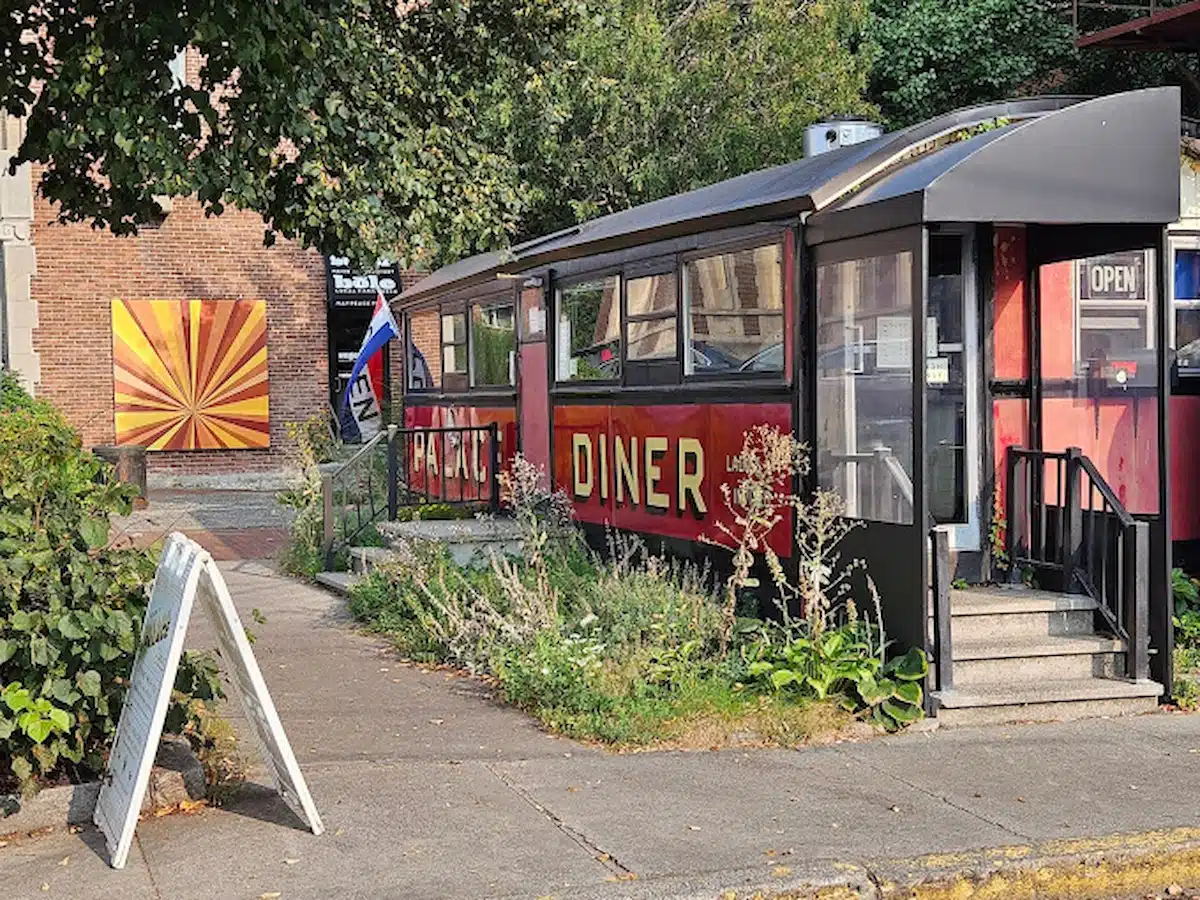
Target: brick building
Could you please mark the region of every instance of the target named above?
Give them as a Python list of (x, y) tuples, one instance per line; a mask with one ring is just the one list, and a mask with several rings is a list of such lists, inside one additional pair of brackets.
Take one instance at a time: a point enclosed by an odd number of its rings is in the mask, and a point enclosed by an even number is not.
[[(188, 486), (279, 483), (291, 457), (286, 425), (327, 412), (338, 391), (338, 371), (363, 335), (373, 301), (375, 279), (355, 298), (338, 292), (323, 256), (282, 239), (272, 248), (263, 247), (263, 221), (255, 214), (231, 210), (218, 217), (206, 217), (199, 203), (188, 197), (166, 202), (162, 218), (133, 237), (117, 237), (84, 224), (56, 225), (54, 207), (35, 192), (39, 171), (28, 166), (9, 177), (6, 163), (20, 145), (20, 120), (4, 117), (0, 135), (0, 364), (15, 371), (36, 394), (54, 403), (80, 432), (86, 446), (136, 443), (153, 447), (146, 458), (151, 484)], [(231, 376), (235, 363), (222, 370), (225, 345), (257, 326), (257, 344), (246, 348), (241, 383), (225, 389), (229, 404), (205, 440), (188, 440), (185, 431), (139, 431), (127, 422), (143, 422), (153, 401), (120, 424), (119, 409), (127, 407), (130, 379), (141, 385), (143, 380), (122, 371), (117, 342), (118, 302), (166, 322), (168, 335), (146, 332), (141, 352), (167, 361), (146, 394), (160, 397), (163, 383), (180, 385), (170, 413), (178, 423), (201, 394), (193, 374), (191, 388), (172, 366), (172, 340), (190, 358), (175, 367), (199, 369), (206, 339), (213, 346), (209, 376)], [(211, 327), (198, 338), (189, 336), (199, 323), (221, 322), (232, 306), (255, 314), (232, 323), (220, 341)], [(406, 279), (397, 276), (393, 295)]]

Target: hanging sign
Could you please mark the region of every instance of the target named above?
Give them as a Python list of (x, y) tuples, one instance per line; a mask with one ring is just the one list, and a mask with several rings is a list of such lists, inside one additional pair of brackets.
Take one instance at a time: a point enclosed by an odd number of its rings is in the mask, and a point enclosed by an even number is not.
[(212, 557), (193, 541), (176, 532), (168, 537), (156, 574), (127, 693), (93, 819), (105, 837), (112, 867), (119, 869), (125, 865), (159, 743), (192, 609), (198, 599), (217, 636), (219, 652), (277, 791), (316, 835), (324, 829), (278, 716), (225, 583)]
[(330, 307), (337, 309), (362, 308), (368, 310), (373, 310), (377, 294), (382, 293), (386, 300), (391, 300), (401, 292), (402, 286), (398, 265), (394, 262), (382, 259), (378, 260), (373, 270), (363, 271), (353, 267), (349, 258), (334, 255), (327, 257), (327, 299)]
[(1135, 251), (1110, 254), (1081, 260), (1077, 264), (1079, 296), (1081, 300), (1137, 301), (1146, 300), (1146, 252)]

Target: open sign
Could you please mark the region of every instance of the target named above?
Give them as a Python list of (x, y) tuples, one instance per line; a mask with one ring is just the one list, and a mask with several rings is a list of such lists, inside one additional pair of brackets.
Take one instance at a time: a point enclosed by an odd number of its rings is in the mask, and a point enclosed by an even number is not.
[(1140, 251), (1111, 254), (1079, 261), (1079, 299), (1088, 300), (1105, 300), (1138, 301), (1146, 299), (1146, 254)]

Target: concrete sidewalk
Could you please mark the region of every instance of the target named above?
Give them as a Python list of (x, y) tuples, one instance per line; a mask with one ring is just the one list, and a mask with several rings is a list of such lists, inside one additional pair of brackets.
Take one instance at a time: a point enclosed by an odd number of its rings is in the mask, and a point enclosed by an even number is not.
[[(355, 633), (338, 598), (278, 576), (262, 562), (223, 565), (238, 608), (264, 611), (256, 653), (329, 832), (313, 838), (272, 793), (252, 785), (229, 807), (142, 821), (127, 870), (110, 871), (94, 831), (19, 839), (0, 849), (0, 894), (7, 898), (464, 898), (719, 898), (724, 891), (860, 878), (869, 886), (866, 869), (890, 872), (884, 860), (1173, 828), (1200, 828), (1200, 717), (1159, 714), (1123, 720), (913, 734), (806, 750), (612, 754), (546, 735), (525, 716), (494, 704), (481, 684), (449, 673), (423, 672), (400, 664), (382, 642)], [(999, 857), (1030, 855), (1029, 849), (1009, 849)], [(971, 857), (939, 856), (931, 865)], [(191, 643), (206, 645), (198, 629)]]

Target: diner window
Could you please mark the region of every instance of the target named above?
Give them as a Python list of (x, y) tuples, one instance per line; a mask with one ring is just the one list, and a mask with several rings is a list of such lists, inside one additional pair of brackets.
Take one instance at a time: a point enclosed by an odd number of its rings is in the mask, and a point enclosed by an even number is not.
[(1077, 300), (1076, 373), (1102, 372), (1114, 358), (1139, 354), (1154, 347), (1154, 320), (1148, 284), (1148, 252), (1135, 250), (1076, 261)]
[(512, 304), (489, 305), (475, 304), (471, 309), (470, 355), (471, 359), (471, 384), (478, 387), (495, 386), (506, 386), (514, 384), (515, 352), (514, 308)]
[(559, 381), (577, 381), (618, 380), (621, 376), (619, 299), (620, 295), (620, 276), (612, 275), (560, 287), (556, 292), (557, 323), (556, 376)]
[(443, 384), (447, 390), (463, 390), (467, 384), (468, 360), (467, 331), (467, 318), (465, 312), (442, 313), (441, 320), (441, 352)]
[(626, 356), (629, 361), (656, 361), (673, 360), (677, 357), (676, 310), (677, 277), (673, 272), (629, 279), (626, 288), (627, 335), (626, 344)]
[(683, 264), (685, 321), (688, 331), (688, 352), (685, 358), (685, 372), (690, 375), (783, 373), (784, 302), (783, 251), (782, 243), (689, 260)]
[(1200, 375), (1200, 248), (1176, 248), (1174, 252), (1173, 293), (1175, 320), (1175, 343), (1178, 365), (1181, 372), (1190, 375)]
[(902, 252), (817, 266), (817, 473), (819, 486), (841, 495), (848, 517), (901, 524), (913, 523), (914, 482), (913, 349), (913, 253)]
[(408, 314), (405, 331), (408, 337), (407, 388), (412, 391), (435, 390), (441, 386), (441, 356), (439, 312), (437, 308), (430, 308)]

